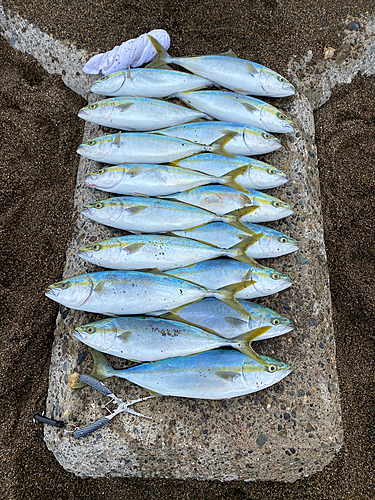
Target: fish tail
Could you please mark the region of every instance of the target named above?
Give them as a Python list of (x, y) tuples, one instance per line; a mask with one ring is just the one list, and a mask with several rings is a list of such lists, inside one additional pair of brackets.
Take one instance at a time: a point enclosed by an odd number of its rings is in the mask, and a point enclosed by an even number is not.
[(232, 139), (237, 135), (237, 132), (233, 132), (231, 131), (224, 135), (220, 138), (216, 140), (211, 144), (207, 146), (207, 151), (224, 156), (230, 157), (234, 157), (236, 156), (232, 154), (227, 151), (224, 147)]
[(245, 193), (249, 193), (249, 191), (236, 181), (236, 178), (244, 174), (248, 169), (248, 165), (245, 165), (229, 172), (216, 180), (218, 182), (227, 186), (232, 187), (232, 188)]
[(259, 267), (259, 264), (253, 259), (245, 254), (249, 247), (250, 247), (263, 236), (263, 233), (255, 233), (226, 251), (226, 256), (227, 256), (239, 261), (250, 265), (254, 267)]
[(256, 281), (249, 280), (238, 283), (232, 284), (215, 291), (211, 291), (213, 296), (243, 315), (250, 316), (250, 313), (236, 300), (235, 295), (240, 291), (254, 284)]
[(259, 205), (250, 205), (252, 206), (247, 206), (229, 213), (221, 216), (217, 216), (216, 221), (220, 221), (225, 222), (234, 227), (244, 232), (249, 233), (250, 230), (247, 226), (240, 222), (240, 219), (244, 216), (249, 214), (253, 212), (259, 208)]
[[(117, 375), (116, 371), (107, 360), (103, 353), (91, 348), (89, 348), (93, 358), (94, 364), (92, 371), (90, 376), (97, 379), (101, 381), (111, 377)], [(82, 388), (86, 386), (86, 384), (79, 381), (72, 386), (75, 390), (76, 389)]]
[(272, 327), (267, 326), (265, 327), (261, 327), (244, 333), (232, 339), (233, 346), (241, 352), (249, 357), (254, 360), (263, 365), (269, 365), (259, 354), (257, 354), (251, 346), (251, 342), (268, 331)]
[(157, 53), (157, 57), (152, 62), (147, 65), (147, 67), (152, 68), (158, 68), (165, 67), (167, 63), (173, 62), (173, 59), (164, 48), (155, 38), (150, 35), (147, 35)]

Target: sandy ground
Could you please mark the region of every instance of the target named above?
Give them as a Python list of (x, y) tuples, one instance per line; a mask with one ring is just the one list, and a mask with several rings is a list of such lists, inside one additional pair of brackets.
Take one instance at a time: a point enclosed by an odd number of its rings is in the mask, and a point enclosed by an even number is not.
[[(292, 484), (268, 483), (230, 483), (129, 479), (79, 479), (63, 470), (44, 444), (42, 427), (32, 423), (32, 415), (43, 410), (47, 393), (49, 363), (57, 306), (44, 296), (46, 286), (60, 279), (64, 267), (65, 250), (73, 230), (73, 195), (78, 158), (74, 150), (80, 142), (84, 125), (75, 116), (84, 101), (66, 88), (59, 77), (46, 74), (36, 61), (13, 50), (0, 37), (0, 55), (2, 66), (0, 89), (0, 128), (2, 143), (0, 154), (0, 189), (2, 201), (0, 212), (0, 309), (0, 398), (1, 498), (8, 499), (149, 499), (164, 498), (185, 499), (370, 499), (374, 498), (373, 460), (374, 456), (374, 306), (374, 227), (373, 206), (374, 184), (373, 167), (375, 159), (374, 78), (357, 77), (352, 84), (337, 87), (328, 103), (315, 113), (326, 241), (332, 293), (345, 444), (335, 460), (320, 473)], [(311, 64), (322, 58), (324, 47), (332, 46), (338, 51), (351, 20), (362, 24), (364, 15), (374, 11), (373, 1), (328, 2), (307, 0), (236, 1), (221, 5), (211, 0), (204, 2), (181, 1), (177, 3), (94, 0), (80, 3), (63, 0), (50, 1), (3, 2), (4, 7), (19, 13), (56, 38), (73, 40), (81, 47), (95, 53), (108, 49), (124, 40), (156, 27), (168, 29), (172, 39), (172, 55), (188, 55), (221, 52), (230, 48), (241, 56), (264, 64), (286, 75), (286, 63), (294, 56), (298, 62), (310, 49), (314, 55)]]

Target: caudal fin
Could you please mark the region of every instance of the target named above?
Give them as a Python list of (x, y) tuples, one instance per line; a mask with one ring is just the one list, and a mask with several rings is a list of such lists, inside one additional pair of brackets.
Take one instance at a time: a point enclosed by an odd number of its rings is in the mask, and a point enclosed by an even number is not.
[(161, 68), (165, 69), (165, 67), (168, 63), (172, 62), (173, 59), (159, 42), (153, 37), (151, 35), (147, 35), (155, 49), (157, 53), (157, 57), (152, 62), (147, 65), (148, 68)]
[(250, 280), (226, 286), (216, 291), (212, 291), (214, 297), (220, 300), (227, 305), (231, 307), (243, 315), (250, 316), (250, 313), (236, 300), (235, 296), (238, 292), (256, 283), (256, 281)]
[(226, 255), (227, 256), (239, 261), (250, 265), (258, 268), (259, 264), (255, 260), (250, 257), (246, 255), (246, 252), (250, 246), (251, 246), (263, 236), (263, 233), (255, 233), (251, 236), (250, 236), (244, 240), (227, 250)]
[[(93, 369), (90, 376), (97, 379), (101, 381), (114, 376), (116, 372), (106, 358), (101, 352), (94, 350), (96, 349), (89, 348), (93, 358), (94, 364)], [(85, 387), (87, 385), (84, 383), (79, 381), (73, 385), (72, 388), (77, 389)]]
[(252, 205), (250, 206), (246, 206), (242, 208), (221, 216), (217, 216), (216, 221), (220, 221), (225, 222), (230, 225), (244, 232), (249, 233), (249, 228), (244, 224), (239, 221), (244, 216), (249, 214), (255, 211), (259, 208), (259, 205)]
[(272, 327), (268, 326), (264, 326), (244, 333), (232, 339), (235, 348), (252, 359), (263, 365), (267, 366), (268, 364), (264, 359), (253, 350), (251, 346), (251, 342), (259, 337), (268, 331)]
[(237, 177), (243, 174), (247, 171), (249, 166), (245, 165), (234, 170), (217, 179), (217, 183), (218, 182), (232, 188), (245, 193), (249, 193), (247, 192), (249, 191), (236, 181)]
[(220, 138), (216, 140), (211, 144), (207, 146), (207, 151), (209, 151), (215, 154), (219, 154), (223, 156), (232, 157), (236, 157), (225, 149), (225, 147), (230, 141), (232, 139), (238, 134), (237, 132), (229, 131), (226, 133)]

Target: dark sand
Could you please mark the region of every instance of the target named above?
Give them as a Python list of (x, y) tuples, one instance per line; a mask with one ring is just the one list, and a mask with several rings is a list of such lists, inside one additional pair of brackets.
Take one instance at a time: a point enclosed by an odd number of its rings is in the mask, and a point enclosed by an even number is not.
[[(0, 38), (0, 56), (2, 64), (0, 91), (0, 127), (1, 135), (0, 170), (2, 205), (0, 212), (1, 259), (0, 315), (0, 398), (1, 423), (0, 436), (1, 468), (0, 498), (9, 499), (154, 499), (159, 498), (260, 499), (371, 499), (375, 497), (373, 466), (374, 456), (374, 269), (374, 220), (373, 214), (375, 153), (374, 78), (359, 77), (350, 85), (337, 87), (328, 103), (315, 113), (327, 252), (330, 272), (339, 377), (341, 390), (345, 444), (335, 460), (320, 473), (292, 484), (270, 483), (232, 483), (129, 479), (79, 479), (63, 470), (44, 444), (42, 426), (32, 423), (32, 415), (45, 409), (50, 355), (58, 306), (44, 296), (45, 287), (61, 278), (65, 260), (65, 252), (73, 230), (73, 195), (78, 158), (75, 151), (82, 137), (83, 125), (75, 116), (84, 101), (66, 88), (59, 77), (46, 74), (36, 61), (15, 51)], [(74, 40), (92, 53), (107, 50), (121, 41), (157, 27), (165, 27), (172, 36), (172, 54), (181, 55), (212, 53), (232, 49), (239, 55), (262, 63), (286, 75), (286, 63), (293, 54), (299, 60), (310, 48), (314, 54), (313, 63), (322, 58), (324, 45), (339, 49), (349, 22), (343, 23), (348, 15), (361, 22), (360, 13), (373, 12), (372, 1), (329, 2), (271, 0), (227, 3), (182, 1), (178, 3), (93, 0), (78, 3), (61, 0), (53, 2), (2, 2), (57, 38)]]

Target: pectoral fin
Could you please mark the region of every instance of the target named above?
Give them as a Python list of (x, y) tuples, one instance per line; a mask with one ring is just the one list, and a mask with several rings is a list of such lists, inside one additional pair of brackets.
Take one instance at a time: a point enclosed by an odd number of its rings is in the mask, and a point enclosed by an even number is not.
[(241, 105), (246, 108), (249, 112), (253, 112), (257, 110), (257, 107), (249, 103), (246, 103), (242, 102)]
[(118, 132), (114, 140), (113, 141), (114, 144), (119, 148), (121, 144), (121, 132)]
[(236, 382), (237, 379), (241, 378), (241, 376), (238, 372), (228, 371), (216, 371), (218, 372), (214, 372), (216, 376), (220, 378), (225, 381), (225, 382), (230, 383)]
[(136, 253), (139, 250), (144, 246), (144, 243), (132, 243), (134, 244), (130, 244), (123, 249), (127, 251), (127, 253), (132, 254)]
[(224, 317), (224, 319), (230, 326), (235, 327), (241, 327), (245, 324), (247, 324), (247, 321), (242, 320), (234, 317)]
[(141, 212), (147, 208), (148, 208), (147, 206), (143, 206), (139, 205), (139, 206), (130, 207), (126, 209), (127, 213), (130, 215), (135, 215)]
[(121, 338), (123, 342), (127, 342), (130, 338), (132, 334), (132, 332), (128, 330), (127, 330), (123, 332), (119, 335), (116, 335), (116, 336)]

